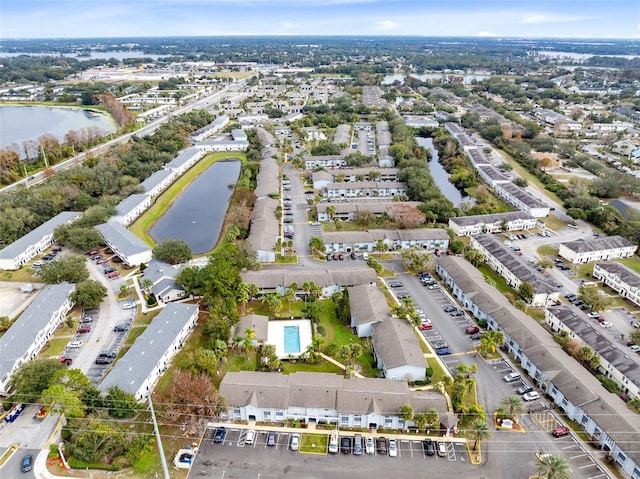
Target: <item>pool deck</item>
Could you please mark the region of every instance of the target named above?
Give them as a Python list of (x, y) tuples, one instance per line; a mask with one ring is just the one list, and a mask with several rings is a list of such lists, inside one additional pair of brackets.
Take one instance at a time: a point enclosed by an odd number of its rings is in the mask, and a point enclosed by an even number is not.
[[(281, 359), (285, 359), (290, 355), (297, 357), (304, 353), (308, 347), (312, 342), (312, 329), (310, 320), (270, 320), (268, 326), (268, 332), (267, 343), (275, 346), (276, 350), (276, 356)], [(285, 353), (284, 329), (288, 326), (294, 326), (298, 327), (300, 339), (300, 351), (297, 353)]]

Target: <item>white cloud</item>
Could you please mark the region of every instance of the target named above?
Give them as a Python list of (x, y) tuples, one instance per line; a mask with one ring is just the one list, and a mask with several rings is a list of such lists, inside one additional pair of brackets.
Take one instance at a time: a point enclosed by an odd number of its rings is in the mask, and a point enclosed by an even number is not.
[(393, 30), (397, 29), (399, 25), (395, 22), (390, 20), (383, 20), (385, 21), (380, 21), (376, 22), (374, 28), (377, 30), (381, 30), (386, 31)]
[(498, 35), (494, 33), (490, 32), (482, 31), (484, 32), (478, 32), (476, 35), (476, 36), (481, 37), (497, 37)]
[(547, 14), (531, 13), (526, 15), (521, 19), (521, 23), (529, 24), (552, 23), (559, 23), (576, 22), (590, 20), (596, 17), (582, 16), (556, 15), (552, 14)]

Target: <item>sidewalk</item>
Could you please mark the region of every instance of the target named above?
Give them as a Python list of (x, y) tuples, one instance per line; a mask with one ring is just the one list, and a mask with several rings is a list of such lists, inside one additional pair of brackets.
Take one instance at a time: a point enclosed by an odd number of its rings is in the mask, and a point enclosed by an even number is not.
[[(319, 353), (320, 356), (324, 359), (328, 361), (342, 369), (346, 371), (346, 366), (343, 364), (328, 356), (323, 353)], [(353, 372), (353, 376), (360, 378), (364, 378), (364, 376), (354, 370)]]

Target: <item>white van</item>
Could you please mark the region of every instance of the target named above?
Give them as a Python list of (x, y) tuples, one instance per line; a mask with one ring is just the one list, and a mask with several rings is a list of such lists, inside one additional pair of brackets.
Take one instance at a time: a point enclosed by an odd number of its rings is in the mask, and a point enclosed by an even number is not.
[(330, 435), (329, 443), (328, 452), (334, 454), (338, 452), (339, 450), (339, 435), (337, 430), (333, 430)]
[(365, 261), (369, 259), (369, 256), (367, 252), (364, 252), (362, 256), (363, 260), (365, 260)]
[(255, 440), (256, 432), (255, 430), (248, 430), (246, 434), (245, 440), (245, 444), (248, 445), (253, 445)]
[(578, 227), (577, 225), (573, 224), (569, 224), (568, 223), (567, 228), (573, 229), (577, 229)]

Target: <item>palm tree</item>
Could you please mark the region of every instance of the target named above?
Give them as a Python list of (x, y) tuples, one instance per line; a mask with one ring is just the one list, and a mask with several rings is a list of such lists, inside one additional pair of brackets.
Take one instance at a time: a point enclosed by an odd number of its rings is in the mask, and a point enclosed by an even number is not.
[(388, 248), (387, 244), (382, 240), (378, 240), (375, 244), (373, 249), (376, 251), (380, 254), (386, 251)]
[(427, 419), (427, 415), (423, 413), (416, 413), (413, 418), (414, 423), (418, 430), (423, 430), (427, 427), (426, 426), (428, 423)]
[(284, 297), (287, 302), (289, 314), (291, 311), (291, 304), (295, 298), (296, 293), (297, 289), (294, 289), (290, 286), (285, 290)]
[(336, 210), (335, 206), (331, 205), (330, 205), (326, 207), (326, 212), (329, 216), (329, 219), (332, 219), (336, 212)]
[(473, 448), (472, 446), (473, 451), (477, 451), (478, 443), (483, 440), (488, 440), (491, 436), (491, 432), (489, 426), (486, 421), (477, 420), (473, 424), (473, 428), (467, 432), (470, 440), (471, 438), (474, 442)]
[(481, 337), (481, 342), (480, 349), (483, 354), (492, 353), (496, 351), (498, 345), (503, 343), (505, 339), (503, 332), (495, 330), (491, 330), (483, 333)]
[(520, 414), (523, 414), (526, 410), (524, 403), (521, 397), (515, 395), (511, 395), (506, 397), (501, 400), (500, 404), (502, 408), (509, 417), (513, 418)]
[(438, 423), (439, 421), (439, 414), (437, 409), (433, 408), (429, 408), (424, 415), (426, 420), (427, 425), (433, 425)]
[(250, 328), (246, 328), (244, 332), (244, 337), (245, 335), (243, 342), (245, 353), (247, 355), (248, 351), (253, 349), (254, 344), (253, 342), (256, 336), (255, 331), (254, 329)]
[(414, 417), (414, 410), (412, 406), (408, 404), (407, 404), (400, 406), (399, 413), (400, 417), (406, 421), (411, 421)]
[(312, 250), (312, 254), (316, 252), (320, 252), (324, 253), (325, 251), (325, 246), (322, 240), (322, 238), (315, 236), (314, 236), (310, 238), (309, 242), (309, 246)]
[(538, 457), (538, 462), (536, 466), (536, 473), (541, 477), (548, 479), (571, 479), (572, 474), (568, 464), (565, 458), (556, 454), (543, 454)]

